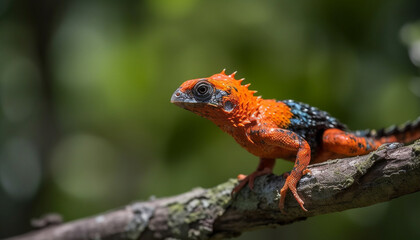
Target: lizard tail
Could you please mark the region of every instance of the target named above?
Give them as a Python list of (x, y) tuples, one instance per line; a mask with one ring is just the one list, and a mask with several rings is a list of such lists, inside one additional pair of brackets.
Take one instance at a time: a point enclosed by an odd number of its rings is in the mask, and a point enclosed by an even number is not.
[(387, 128), (383, 128), (378, 130), (370, 130), (370, 129), (358, 131), (355, 132), (355, 135), (372, 139), (376, 142), (383, 143), (396, 142), (409, 143), (414, 141), (420, 138), (420, 117), (413, 121), (409, 121), (401, 125), (397, 126), (398, 125), (393, 125)]
[(384, 129), (376, 130), (364, 130), (351, 132), (347, 132), (339, 129), (328, 129), (324, 132), (322, 142), (323, 140), (323, 149), (312, 162), (313, 163), (323, 162), (328, 159), (353, 156), (363, 155), (373, 151), (385, 143), (399, 142), (406, 143), (410, 143), (417, 139), (420, 139), (420, 117), (415, 120), (416, 121), (408, 122), (399, 126), (392, 126)]

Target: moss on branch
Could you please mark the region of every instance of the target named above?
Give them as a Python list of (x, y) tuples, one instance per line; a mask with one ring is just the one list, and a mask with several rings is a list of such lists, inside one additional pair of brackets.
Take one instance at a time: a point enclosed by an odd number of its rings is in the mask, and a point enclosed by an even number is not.
[(303, 176), (298, 185), (298, 191), (305, 203), (305, 207), (310, 211), (306, 212), (301, 210), (297, 203), (289, 193), (286, 199), (286, 214), (281, 214), (278, 208), (279, 190), (285, 182), (281, 176), (269, 175), (256, 178), (254, 191), (245, 188), (233, 199), (230, 194), (237, 181), (231, 180), (209, 189), (196, 188), (189, 192), (177, 196), (136, 203), (99, 215), (31, 232), (11, 239), (18, 240), (51, 239), (193, 239), (225, 238), (238, 235), (242, 232), (257, 228), (291, 223), (295, 221), (318, 215), (366, 206), (385, 201), (420, 190), (420, 141), (416, 141), (413, 145), (406, 146), (396, 143), (383, 145), (376, 151), (368, 155), (329, 161), (309, 166), (312, 175)]

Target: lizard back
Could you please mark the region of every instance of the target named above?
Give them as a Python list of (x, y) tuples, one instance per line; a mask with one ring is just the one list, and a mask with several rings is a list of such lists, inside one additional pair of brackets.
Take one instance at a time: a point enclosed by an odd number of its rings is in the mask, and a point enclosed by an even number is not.
[(294, 132), (303, 138), (307, 141), (311, 148), (312, 155), (316, 154), (317, 150), (319, 150), (319, 144), (322, 143), (322, 136), (325, 130), (331, 128), (335, 128), (343, 130), (347, 130), (347, 126), (339, 121), (328, 113), (317, 108), (309, 105), (305, 103), (299, 102), (292, 100), (285, 100), (279, 101), (287, 105), (292, 113), (293, 114), (290, 120), (290, 123), (287, 129)]

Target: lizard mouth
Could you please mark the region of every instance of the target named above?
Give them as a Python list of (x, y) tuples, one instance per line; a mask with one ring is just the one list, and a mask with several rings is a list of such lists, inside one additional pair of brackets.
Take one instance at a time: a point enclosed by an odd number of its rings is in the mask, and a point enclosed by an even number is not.
[(187, 94), (188, 93), (183, 92), (179, 89), (177, 89), (173, 94), (171, 98), (171, 103), (172, 103), (183, 108), (187, 108), (185, 107), (190, 106), (193, 104), (199, 103), (195, 99)]
[(205, 106), (217, 107), (219, 105), (216, 103), (211, 101), (211, 98), (210, 100), (202, 101), (193, 96), (192, 95), (188, 90), (184, 93), (179, 87), (172, 95), (171, 99), (171, 103), (172, 103), (182, 108), (192, 111), (196, 112), (195, 109), (203, 108)]

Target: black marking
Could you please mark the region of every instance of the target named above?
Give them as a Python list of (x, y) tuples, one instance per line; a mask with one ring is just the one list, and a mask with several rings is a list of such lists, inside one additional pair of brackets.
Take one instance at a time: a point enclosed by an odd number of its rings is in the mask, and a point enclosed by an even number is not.
[(369, 135), (371, 130), (367, 129), (365, 130), (358, 130), (354, 132), (355, 135), (359, 137), (363, 137)]
[(350, 135), (346, 133), (346, 134), (352, 141), (356, 142), (357, 141), (355, 136), (354, 135)]
[(404, 136), (409, 132), (413, 131), (420, 130), (420, 117), (415, 120), (411, 122), (410, 121), (403, 124), (399, 126), (393, 125), (385, 129), (384, 128), (377, 130), (368, 130), (370, 129), (363, 130), (359, 130), (354, 132), (355, 135), (360, 137), (364, 137), (367, 139), (379, 139), (384, 137), (395, 136), (400, 141), (404, 141)]
[(352, 147), (350, 149), (349, 147), (349, 152), (353, 154), (355, 154), (357, 151), (358, 150)]
[(307, 141), (311, 148), (312, 155), (314, 155), (318, 149), (319, 144), (322, 142), (322, 138), (323, 132), (327, 129), (331, 128), (335, 128), (343, 130), (347, 130), (347, 127), (336, 119), (326, 112), (318, 109), (307, 104), (293, 101), (294, 100), (285, 100), (280, 102), (282, 102), (288, 106), (293, 114), (292, 118), (290, 120), (290, 124), (287, 129), (295, 133)]
[(367, 138), (366, 141), (367, 145), (366, 143), (366, 150), (368, 151), (373, 150), (374, 146), (374, 142), (373, 139), (371, 139)]
[(406, 122), (404, 125), (403, 130), (402, 128), (402, 132), (406, 132), (410, 130), (411, 130), (412, 127), (411, 122)]
[(377, 129), (376, 134), (379, 136), (384, 136), (385, 131), (384, 130), (383, 128), (378, 130)]
[(261, 135), (267, 131), (264, 129), (258, 129), (256, 130), (250, 130), (250, 134), (253, 135), (259, 135), (257, 136)]
[(234, 90), (237, 92), (238, 92), (237, 88), (233, 86)]
[(255, 135), (260, 132), (257, 130), (251, 130), (250, 133), (251, 135)]
[(385, 128), (384, 135), (392, 135), (398, 133), (398, 129), (396, 125), (393, 125), (391, 126), (386, 129)]
[(223, 102), (223, 97), (230, 95), (226, 92), (218, 89), (217, 88), (208, 102), (210, 104), (214, 105), (221, 106)]

